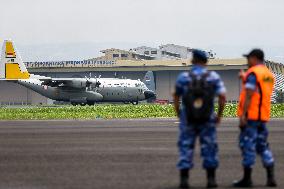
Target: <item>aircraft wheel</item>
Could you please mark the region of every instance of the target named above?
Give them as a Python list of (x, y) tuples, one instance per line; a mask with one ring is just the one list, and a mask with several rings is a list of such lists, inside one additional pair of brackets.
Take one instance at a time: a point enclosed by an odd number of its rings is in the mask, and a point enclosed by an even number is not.
[(85, 103), (80, 103), (81, 106), (85, 106), (87, 104)]
[(77, 103), (73, 102), (70, 103), (74, 106), (79, 105)]
[(87, 103), (89, 106), (93, 106), (95, 104), (93, 102), (89, 102)]
[(134, 105), (138, 105), (138, 101), (135, 101), (131, 103)]
[(131, 102), (125, 102), (127, 101), (123, 102), (125, 104), (129, 104)]

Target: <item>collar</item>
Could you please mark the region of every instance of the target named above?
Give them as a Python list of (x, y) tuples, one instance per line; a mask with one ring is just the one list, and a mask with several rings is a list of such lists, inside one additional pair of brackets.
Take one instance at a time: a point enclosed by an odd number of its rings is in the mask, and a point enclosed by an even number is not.
[(206, 72), (207, 68), (206, 70), (206, 67), (198, 65), (194, 65), (193, 64), (192, 69), (193, 72), (202, 73)]

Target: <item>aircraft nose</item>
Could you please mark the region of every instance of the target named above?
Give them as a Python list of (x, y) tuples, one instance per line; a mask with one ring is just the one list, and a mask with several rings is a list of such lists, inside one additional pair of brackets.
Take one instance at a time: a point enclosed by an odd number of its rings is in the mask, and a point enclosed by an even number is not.
[(145, 99), (147, 99), (151, 98), (156, 97), (156, 95), (153, 91), (149, 90), (148, 91), (144, 91)]

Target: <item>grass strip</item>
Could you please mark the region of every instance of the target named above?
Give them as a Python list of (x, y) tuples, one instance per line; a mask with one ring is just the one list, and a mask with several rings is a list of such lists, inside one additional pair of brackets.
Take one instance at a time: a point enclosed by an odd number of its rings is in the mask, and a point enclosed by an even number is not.
[[(83, 107), (79, 106), (45, 107), (25, 107), (21, 108), (7, 107), (0, 107), (0, 120), (44, 120), (73, 119), (97, 119), (104, 118), (102, 119), (125, 118), (168, 118), (175, 117), (174, 107), (171, 105), (143, 104), (139, 105), (110, 105), (102, 104), (104, 105), (87, 106)], [(272, 104), (271, 116), (277, 118), (284, 117), (284, 104)], [(224, 113), (224, 117), (236, 117), (237, 104), (227, 104)]]

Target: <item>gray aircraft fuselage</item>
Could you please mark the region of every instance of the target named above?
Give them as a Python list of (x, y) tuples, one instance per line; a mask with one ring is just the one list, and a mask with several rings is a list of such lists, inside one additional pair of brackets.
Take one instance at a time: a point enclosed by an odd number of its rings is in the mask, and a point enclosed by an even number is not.
[[(18, 80), (17, 82), (21, 85), (26, 87), (44, 96), (53, 100), (60, 101), (71, 102), (71, 104), (76, 105), (78, 104), (83, 105), (87, 104), (91, 105), (97, 102), (120, 102), (137, 104), (140, 101), (155, 97), (155, 93), (147, 88), (145, 84), (138, 80), (121, 79), (111, 78), (106, 78), (94, 79), (96, 78), (89, 79), (92, 84), (86, 88), (83, 83), (87, 80), (82, 78), (78, 78), (73, 80), (77, 82), (70, 86), (66, 85), (60, 86), (53, 86), (43, 85), (43, 82), (39, 80)], [(99, 81), (100, 85), (96, 85), (97, 81)]]

